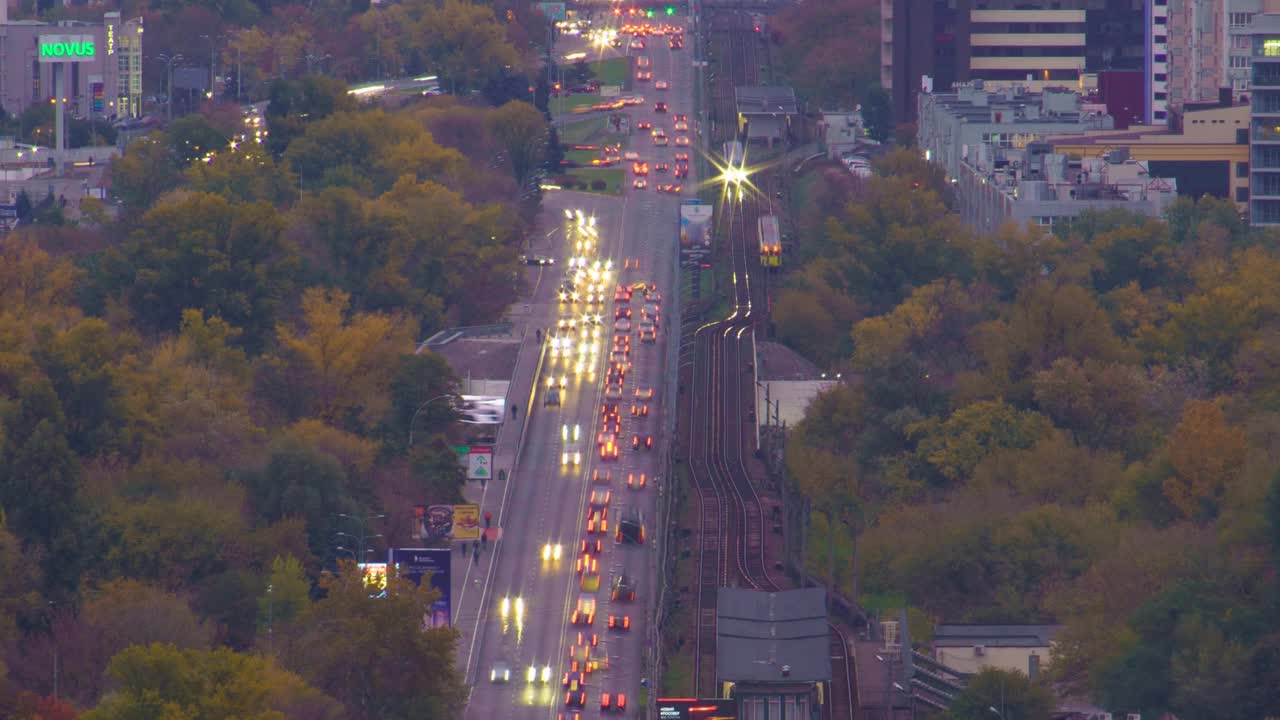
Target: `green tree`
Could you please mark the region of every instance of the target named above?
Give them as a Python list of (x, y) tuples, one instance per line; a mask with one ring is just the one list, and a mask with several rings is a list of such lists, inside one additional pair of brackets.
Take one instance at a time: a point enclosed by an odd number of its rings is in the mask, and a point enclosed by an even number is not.
[(266, 144), (274, 155), (279, 156), (285, 152), (290, 144), (306, 130), (308, 124), (328, 117), (336, 113), (355, 111), (356, 102), (340, 80), (320, 75), (309, 75), (297, 80), (276, 80), (270, 87), (266, 118), (271, 131)]
[(522, 188), (527, 186), (535, 172), (542, 164), (547, 142), (548, 125), (544, 117), (534, 106), (522, 101), (511, 101), (491, 112), (488, 118), (490, 131), (496, 140), (501, 144), (510, 160), (512, 172), (518, 186)]
[(284, 165), (278, 164), (262, 145), (250, 142), (238, 144), (234, 149), (223, 150), (208, 162), (193, 163), (187, 169), (185, 175), (193, 190), (221, 196), (234, 203), (249, 203), (264, 201), (277, 205), (287, 205), (297, 197), (297, 179)]
[(1021, 672), (987, 668), (970, 678), (964, 691), (956, 697), (949, 708), (950, 716), (956, 720), (992, 720), (994, 707), (1001, 720), (1039, 720), (1049, 717), (1056, 704), (1051, 691), (1033, 681)]
[(867, 133), (873, 139), (884, 144), (889, 141), (893, 125), (891, 98), (890, 93), (877, 85), (866, 92), (862, 105), (862, 114)]
[(128, 218), (138, 217), (149, 208), (164, 194), (180, 186), (182, 178), (181, 168), (174, 155), (168, 138), (162, 133), (157, 132), (131, 142), (122, 156), (112, 161), (110, 169), (112, 195), (120, 201)]
[(305, 612), (311, 605), (311, 585), (300, 562), (292, 555), (275, 557), (271, 564), (271, 570), (266, 590), (258, 599), (260, 628), (276, 623), (286, 625)]
[(211, 153), (222, 152), (227, 149), (230, 139), (217, 129), (202, 114), (190, 114), (176, 120), (167, 127), (166, 136), (170, 145), (170, 153), (178, 164), (180, 169), (188, 167), (191, 163), (204, 158)]
[[(454, 658), (458, 634), (452, 627), (424, 629), (423, 623), (430, 613), (436, 594), (425, 582), (420, 588), (393, 576), (388, 578), (385, 596), (367, 586), (360, 570), (353, 563), (343, 562), (337, 574), (326, 574), (320, 583), (326, 594), (299, 618), (296, 646), (289, 664), (312, 684), (344, 702), (350, 717), (356, 720), (387, 720), (410, 717), (449, 717), (459, 712), (466, 692)], [(334, 636), (344, 638), (342, 643), (334, 643)]]
[(112, 659), (108, 671), (117, 688), (90, 712), (82, 716), (86, 720), (112, 720), (201, 718), (209, 720), (281, 720), (285, 718), (303, 716), (327, 720), (341, 717), (340, 707), (294, 675), (279, 668), (268, 658), (237, 653), (224, 648), (213, 650), (178, 649), (175, 645), (155, 644), (125, 648)]
[(121, 247), (108, 250), (96, 280), (104, 297), (121, 292), (127, 297), (139, 321), (148, 329), (172, 332), (178, 328), (183, 310), (194, 307), (244, 330), (245, 345), (258, 349), (274, 328), (277, 312), (292, 292), (299, 260), (291, 243), (284, 237), (284, 223), (274, 208), (262, 202), (234, 206), (223, 197), (193, 192), (156, 206), (145, 215), (141, 227)]
[(952, 482), (968, 478), (975, 467), (989, 454), (999, 449), (1027, 449), (1050, 434), (1053, 425), (1044, 416), (1032, 411), (1021, 411), (1003, 401), (980, 401), (961, 407), (945, 420), (931, 419), (910, 427), (910, 432), (920, 438), (917, 452), (933, 466), (941, 476)]

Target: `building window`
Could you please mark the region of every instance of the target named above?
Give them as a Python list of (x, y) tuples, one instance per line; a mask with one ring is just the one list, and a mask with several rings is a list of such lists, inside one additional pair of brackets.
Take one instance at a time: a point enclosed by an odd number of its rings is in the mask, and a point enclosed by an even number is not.
[(1229, 21), (1230, 27), (1237, 28), (1241, 28), (1248, 25), (1254, 13), (1231, 12), (1233, 13), (1229, 13)]
[(1153, 112), (1153, 120), (1166, 120), (1166, 111), (1160, 110)]
[(1249, 177), (1249, 162), (1236, 162), (1236, 178), (1245, 178)]
[(1232, 36), (1232, 48), (1238, 49), (1249, 50), (1251, 47), (1250, 36)]
[(1249, 145), (1249, 133), (1247, 128), (1236, 129), (1236, 145)]
[(1163, 92), (1155, 92), (1153, 95), (1153, 99), (1157, 101), (1163, 101), (1167, 100), (1167, 93)]
[(1154, 54), (1153, 61), (1157, 63), (1163, 63), (1167, 62), (1167, 55), (1162, 53), (1160, 54)]
[(1238, 202), (1247, 202), (1249, 199), (1249, 187), (1238, 187), (1235, 191), (1235, 200)]
[(1230, 67), (1237, 69), (1246, 69), (1250, 67), (1249, 56), (1242, 56), (1232, 55), (1230, 58)]
[(1156, 82), (1167, 82), (1167, 73), (1155, 73), (1153, 79)]

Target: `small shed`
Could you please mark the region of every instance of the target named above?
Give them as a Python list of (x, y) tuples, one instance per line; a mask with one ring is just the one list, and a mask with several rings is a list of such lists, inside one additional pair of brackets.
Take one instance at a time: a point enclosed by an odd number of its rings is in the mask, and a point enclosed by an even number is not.
[(793, 117), (799, 113), (794, 89), (787, 86), (740, 86), (735, 89), (735, 104), (737, 113), (739, 135), (745, 138), (746, 142), (759, 141), (771, 146), (776, 142), (785, 142), (788, 138)]

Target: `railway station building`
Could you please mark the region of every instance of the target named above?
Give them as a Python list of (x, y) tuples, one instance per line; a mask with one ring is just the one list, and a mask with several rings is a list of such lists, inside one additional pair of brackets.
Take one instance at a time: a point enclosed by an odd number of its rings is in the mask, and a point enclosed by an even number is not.
[(719, 588), (717, 596), (717, 641), (716, 650), (717, 696), (736, 700), (738, 710), (737, 717), (746, 720), (785, 718), (789, 720), (816, 720), (822, 716), (822, 707), (829, 695), (832, 678), (831, 654), (825, 589), (812, 588), (775, 592), (764, 592), (735, 588)]

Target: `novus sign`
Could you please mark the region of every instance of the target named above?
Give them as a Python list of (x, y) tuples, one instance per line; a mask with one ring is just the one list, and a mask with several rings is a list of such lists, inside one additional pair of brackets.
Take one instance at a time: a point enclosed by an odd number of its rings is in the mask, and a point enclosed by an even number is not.
[(95, 39), (93, 35), (40, 35), (38, 39), (38, 58), (40, 63), (73, 62), (86, 62), (96, 59)]

